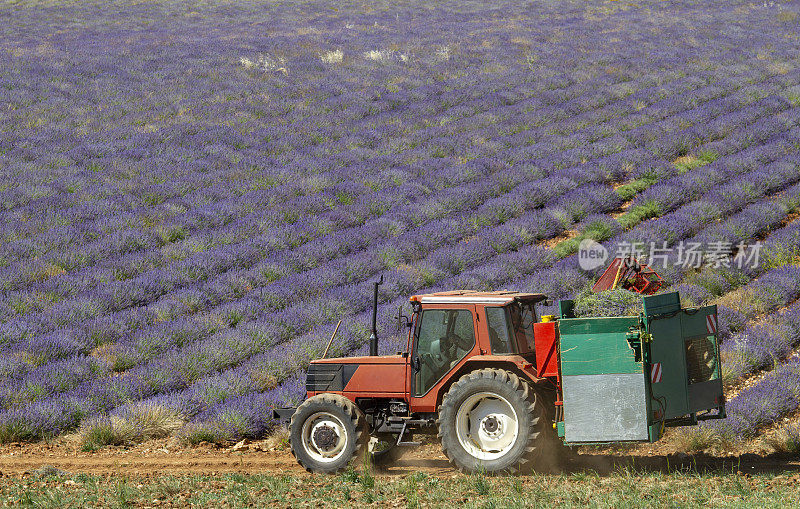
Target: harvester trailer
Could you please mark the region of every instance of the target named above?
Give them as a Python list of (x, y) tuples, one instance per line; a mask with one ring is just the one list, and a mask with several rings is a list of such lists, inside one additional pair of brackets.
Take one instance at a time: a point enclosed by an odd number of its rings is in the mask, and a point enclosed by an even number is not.
[(405, 447), (418, 445), (413, 435), (430, 434), (438, 436), (445, 455), (460, 471), (510, 472), (531, 470), (564, 445), (628, 442), (655, 442), (663, 436), (665, 427), (695, 425), (701, 420), (725, 418), (725, 409), (718, 342), (716, 306), (683, 309), (677, 292), (643, 297), (643, 310), (636, 316), (575, 318), (572, 300), (560, 300), (557, 315), (537, 316), (537, 305), (547, 302), (546, 296), (538, 293), (453, 291), (411, 296), (412, 317), (398, 316), (408, 328), (407, 351), (392, 355), (377, 356), (377, 282), (369, 356), (313, 360), (309, 366), (306, 380), (307, 398), (299, 407), (275, 409), (275, 418), (289, 420), (291, 450), (299, 463), (309, 471), (331, 473), (344, 469), (353, 458), (369, 452), (374, 462), (389, 462)]

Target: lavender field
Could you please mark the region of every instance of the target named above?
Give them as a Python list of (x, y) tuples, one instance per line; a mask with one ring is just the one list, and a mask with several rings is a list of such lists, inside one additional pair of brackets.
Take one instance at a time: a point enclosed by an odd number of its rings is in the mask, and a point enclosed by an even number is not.
[(182, 2), (57, 2), (22, 0), (0, 4), (0, 405), (0, 442), (32, 441), (86, 428), (146, 430), (148, 418), (170, 423), (167, 430), (190, 441), (259, 437), (272, 426), (271, 407), (295, 403), (303, 396), (303, 371), (323, 350), (338, 320), (343, 319), (332, 355), (365, 353), (372, 282), (384, 275), (379, 312), (383, 353), (405, 348), (391, 318), (412, 293), (455, 288), (527, 290), (565, 299), (585, 292), (599, 273), (581, 270), (575, 254), (581, 239), (594, 239), (613, 251), (631, 243), (723, 245), (735, 257), (738, 245), (761, 243), (759, 264), (681, 268), (674, 262), (660, 272), (689, 305), (718, 303), (727, 383), (734, 389), (728, 417), (699, 431), (715, 440), (748, 440), (800, 408), (800, 148), (800, 2), (591, 1), (481, 2)]

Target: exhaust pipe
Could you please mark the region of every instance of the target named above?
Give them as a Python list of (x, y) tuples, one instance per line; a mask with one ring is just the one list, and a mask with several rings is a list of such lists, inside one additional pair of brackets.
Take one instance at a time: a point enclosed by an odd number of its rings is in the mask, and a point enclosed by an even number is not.
[(377, 320), (378, 292), (379, 285), (383, 284), (384, 278), (382, 274), (379, 281), (374, 283), (373, 313), (372, 316), (372, 325), (371, 334), (369, 339), (370, 345), (370, 356), (377, 356), (378, 354)]

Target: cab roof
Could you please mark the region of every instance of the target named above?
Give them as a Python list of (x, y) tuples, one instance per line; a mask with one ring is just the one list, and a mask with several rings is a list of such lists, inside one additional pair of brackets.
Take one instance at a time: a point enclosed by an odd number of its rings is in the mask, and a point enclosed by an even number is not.
[(510, 291), (497, 291), (483, 292), (471, 290), (458, 290), (454, 291), (447, 291), (416, 295), (410, 297), (410, 302), (429, 303), (438, 303), (443, 304), (447, 303), (470, 304), (491, 304), (504, 305), (515, 301), (538, 302), (547, 298), (544, 294), (532, 293), (526, 293)]

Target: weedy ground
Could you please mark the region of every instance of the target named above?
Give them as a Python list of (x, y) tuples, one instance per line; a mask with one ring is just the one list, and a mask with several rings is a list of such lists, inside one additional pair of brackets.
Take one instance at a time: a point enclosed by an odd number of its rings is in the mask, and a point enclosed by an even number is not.
[(0, 503), (4, 506), (41, 507), (245, 507), (273, 506), (280, 507), (346, 507), (354, 504), (379, 507), (627, 507), (797, 507), (800, 503), (800, 475), (795, 471), (743, 474), (735, 469), (705, 473), (690, 471), (666, 473), (637, 471), (626, 468), (604, 476), (591, 471), (568, 474), (503, 477), (453, 474), (444, 478), (422, 472), (392, 478), (354, 469), (336, 476), (275, 475), (158, 476), (141, 478), (110, 475), (45, 476), (5, 477), (0, 480)]

